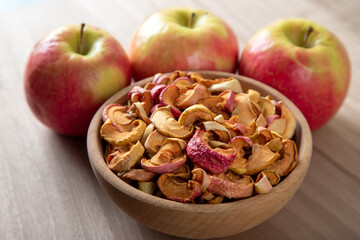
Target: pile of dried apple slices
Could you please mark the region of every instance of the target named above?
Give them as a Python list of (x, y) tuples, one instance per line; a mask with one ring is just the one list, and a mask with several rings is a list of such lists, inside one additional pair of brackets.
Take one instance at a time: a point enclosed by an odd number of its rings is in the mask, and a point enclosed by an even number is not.
[(105, 159), (110, 169), (122, 179), (142, 191), (179, 202), (208, 203), (220, 203), (267, 193), (294, 169), (297, 163), (297, 146), (291, 139), (295, 131), (296, 121), (292, 112), (281, 102), (274, 101), (271, 96), (262, 96), (256, 90), (249, 90), (244, 94), (239, 81), (233, 78), (206, 79), (196, 72), (187, 73), (180, 71), (175, 71), (170, 75), (156, 74), (152, 80), (143, 87), (136, 86), (129, 92), (127, 106), (115, 103), (105, 106), (102, 117), (104, 122), (101, 128), (101, 136), (106, 142)]

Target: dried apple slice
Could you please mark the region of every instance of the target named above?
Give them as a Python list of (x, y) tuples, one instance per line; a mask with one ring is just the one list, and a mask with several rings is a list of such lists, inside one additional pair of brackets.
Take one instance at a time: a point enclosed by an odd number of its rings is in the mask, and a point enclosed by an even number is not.
[(267, 125), (264, 127), (267, 127), (271, 125), (275, 120), (280, 118), (280, 116), (276, 114), (272, 115), (271, 115), (266, 118)]
[(189, 127), (182, 125), (177, 121), (175, 119), (170, 110), (170, 109), (169, 105), (168, 107), (163, 107), (159, 108), (154, 112), (150, 118), (152, 121), (157, 130), (164, 135), (171, 137), (178, 138), (186, 138), (192, 135), (192, 127), (193, 126)]
[(143, 169), (130, 169), (119, 176), (123, 179), (129, 179), (138, 181), (143, 182), (147, 182), (152, 180), (159, 175), (156, 173), (147, 171)]
[(218, 196), (216, 197), (208, 202), (210, 203), (208, 204), (218, 204), (223, 203), (221, 202), (225, 199), (224, 198), (223, 196)]
[(228, 81), (232, 79), (233, 78), (225, 78), (207, 79), (203, 78), (200, 74), (196, 73), (191, 73), (191, 75), (189, 75), (190, 78), (194, 80), (194, 81), (202, 84), (208, 88), (215, 84), (216, 84)]
[(248, 95), (250, 101), (254, 102), (254, 103), (258, 104), (261, 98), (261, 96), (259, 92), (255, 90), (251, 89), (249, 89), (246, 94)]
[(257, 126), (266, 127), (268, 123), (267, 120), (261, 112), (258, 116), (258, 119), (257, 117), (255, 124), (256, 122)]
[(160, 101), (159, 97), (161, 93), (167, 86), (168, 85), (161, 84), (160, 85), (156, 85), (152, 88), (150, 92), (151, 94), (151, 96), (154, 101), (154, 102), (159, 103)]
[(253, 142), (261, 145), (265, 145), (266, 144), (272, 140), (278, 138), (281, 140), (283, 138), (279, 134), (266, 128), (258, 126), (260, 127), (257, 128), (257, 132), (250, 136), (249, 137)]
[(269, 116), (277, 114), (276, 113), (276, 107), (274, 103), (273, 103), (269, 97), (261, 97), (259, 103), (259, 104), (261, 111), (265, 118), (269, 117)]
[(162, 107), (166, 107), (168, 105), (164, 104), (157, 104), (153, 105), (150, 111), (150, 112), (152, 115), (154, 111), (155, 112), (158, 108)]
[(265, 169), (261, 172), (265, 174), (266, 174), (266, 175), (270, 182), (273, 186), (278, 184), (280, 182), (281, 178), (279, 174), (274, 170), (270, 169)]
[(140, 100), (144, 92), (148, 91), (146, 90), (142, 87), (138, 86), (134, 86), (132, 89), (132, 90), (129, 91), (128, 95), (128, 99), (133, 102), (141, 101)]
[(249, 157), (246, 166), (247, 171), (246, 174), (251, 175), (253, 175), (259, 172), (272, 164), (278, 159), (280, 155), (279, 153), (275, 153), (270, 150), (268, 146), (264, 145), (260, 145), (256, 143), (252, 145), (252, 153)]
[(282, 143), (281, 138), (276, 138), (274, 139), (273, 139), (266, 143), (265, 145), (269, 147), (271, 151), (275, 152), (279, 152), (283, 147)]
[(211, 148), (230, 148), (230, 145), (226, 143), (220, 141), (212, 140), (213, 141), (209, 141), (208, 143)]
[(163, 173), (159, 178), (157, 182), (158, 186), (160, 190), (166, 198), (172, 200), (180, 202), (190, 202), (202, 194), (202, 188), (201, 184), (195, 181), (191, 180), (186, 181), (185, 179), (178, 177), (176, 177), (168, 173)]
[(133, 105), (136, 109), (136, 115), (147, 124), (151, 124), (152, 123), (147, 114), (143, 106), (144, 105), (139, 102), (134, 102)]
[(235, 96), (235, 103), (234, 108), (232, 112), (232, 116), (237, 115), (237, 123), (240, 123), (249, 126), (251, 122), (255, 122), (257, 116), (254, 112), (251, 106), (251, 103), (247, 94), (241, 93), (240, 93)]
[(207, 191), (205, 191), (200, 197), (200, 202), (202, 203), (206, 202), (210, 202), (212, 200), (216, 198), (215, 195)]
[(187, 157), (186, 153), (182, 150), (185, 150), (186, 142), (181, 139), (169, 138), (165, 140), (165, 141), (158, 152), (150, 159), (143, 158), (141, 161), (142, 168), (148, 171), (159, 173), (170, 173), (181, 167), (186, 161)]
[(190, 169), (188, 165), (186, 164), (183, 165), (179, 168), (172, 172), (173, 176), (177, 177), (181, 177), (181, 178), (189, 180), (191, 175)]
[[(207, 121), (202, 123), (206, 131), (213, 131), (218, 134), (220, 130), (220, 132), (224, 132), (227, 137), (225, 139), (229, 139), (227, 140), (222, 140), (221, 138), (220, 141), (227, 142), (232, 138), (232, 135), (230, 131), (225, 127), (221, 124), (217, 122), (213, 121)], [(219, 136), (221, 136), (220, 133)], [(225, 138), (223, 136), (223, 139)]]
[(191, 171), (192, 175), (192, 180), (193, 180), (200, 183), (202, 187), (202, 192), (205, 192), (207, 189), (210, 183), (210, 179), (206, 171), (201, 168), (195, 168)]
[(101, 137), (113, 145), (118, 146), (122, 145), (126, 145), (130, 143), (134, 143), (140, 140), (141, 139), (146, 128), (146, 124), (143, 121), (139, 120), (132, 121), (130, 126), (129, 126), (121, 132), (116, 129), (113, 125), (110, 119), (108, 119), (102, 126), (100, 131), (101, 133)]
[(177, 86), (180, 90), (184, 89), (188, 89), (190, 87), (194, 84), (194, 81), (188, 77), (178, 77), (180, 78), (175, 79), (172, 84)]
[(225, 81), (218, 83), (212, 84), (209, 88), (210, 92), (223, 92), (223, 91), (231, 89), (234, 93), (242, 93), (243, 91), (240, 83), (239, 80), (232, 78)]
[(272, 131), (274, 131), (280, 134), (284, 138), (288, 139), (292, 138), (293, 135), (295, 131), (296, 125), (296, 120), (293, 114), (286, 106), (283, 102), (279, 102), (279, 105), (281, 109), (281, 114), (280, 118), (274, 120), (270, 123), (269, 123), (267, 128)]
[(197, 82), (202, 79), (203, 79), (202, 75), (196, 72), (189, 72), (185, 75), (192, 80), (192, 81)]
[(208, 132), (201, 130), (196, 132), (190, 140), (187, 146), (186, 151), (188, 156), (192, 162), (198, 165), (202, 168), (212, 173), (218, 173), (225, 172), (229, 167), (234, 160), (236, 156), (236, 152), (234, 148), (225, 149), (219, 148), (212, 149), (209, 144), (209, 139), (212, 135), (212, 132)]
[[(126, 113), (127, 112), (128, 108), (119, 104), (115, 103), (111, 104), (106, 105), (102, 113), (102, 119), (104, 123), (108, 118), (108, 113), (111, 108), (120, 109), (122, 113)], [(128, 120), (134, 120), (132, 119), (125, 119)]]
[(220, 123), (220, 124), (224, 122), (225, 120), (223, 116), (224, 115), (216, 115), (218, 116), (214, 117), (214, 120), (219, 123)]
[(116, 146), (111, 145), (113, 144), (107, 143), (106, 146), (104, 157), (106, 159), (107, 159), (109, 155), (117, 151), (121, 153), (128, 152), (130, 149), (129, 145), (127, 144), (128, 145)]
[(128, 107), (117, 104), (108, 104), (104, 109), (102, 115), (103, 120), (106, 120), (103, 122), (105, 122), (109, 119), (114, 127), (119, 131), (129, 131), (130, 128), (131, 130), (131, 124), (135, 119), (135, 117), (131, 116), (128, 112), (129, 108)]
[(207, 189), (209, 192), (229, 198), (234, 198), (236, 199), (248, 197), (252, 195), (254, 182), (251, 177), (246, 175), (240, 176), (230, 172), (227, 174), (222, 173), (215, 175), (210, 175), (210, 183)]
[(249, 136), (253, 135), (256, 131), (258, 126), (257, 125), (255, 121), (250, 122), (248, 125), (242, 124), (243, 123), (239, 123), (236, 121), (241, 121), (240, 117), (238, 115), (234, 115), (228, 120), (233, 124), (234, 124), (233, 128), (238, 130), (241, 134), (245, 136)]
[(151, 157), (156, 154), (162, 145), (168, 137), (162, 134), (157, 130), (154, 130), (154, 131), (150, 133), (145, 141), (144, 146), (148, 153), (150, 157)]
[(118, 151), (115, 152), (109, 155), (107, 159), (108, 165), (110, 169), (119, 173), (124, 171), (129, 170), (137, 164), (140, 160), (145, 151), (145, 150), (139, 140), (137, 143), (131, 146), (129, 151), (123, 153)]
[(153, 125), (152, 123), (148, 125), (145, 130), (141, 139), (141, 143), (144, 145), (146, 140), (151, 133), (155, 130), (155, 128), (154, 123)]
[(272, 170), (276, 171), (279, 175), (281, 177), (287, 176), (295, 167), (297, 163), (298, 158), (297, 149), (295, 142), (291, 140), (285, 139), (282, 142), (283, 148), (280, 150), (281, 158), (275, 161), (273, 164), (266, 168), (268, 170)]
[(246, 127), (245, 130), (244, 136), (250, 136), (254, 134), (255, 132), (256, 134), (257, 126), (255, 121), (254, 121), (250, 123), (249, 126)]
[(167, 85), (169, 81), (169, 79), (170, 79), (168, 75), (165, 75), (161, 73), (158, 73), (154, 75), (152, 83), (154, 83), (156, 85)]
[(169, 80), (168, 85), (172, 84), (175, 80), (179, 78), (187, 76), (186, 75), (186, 73), (185, 72), (180, 70), (178, 70), (174, 71), (169, 77)]
[(231, 90), (227, 90), (218, 95), (223, 98), (224, 101), (223, 104), (225, 111), (226, 111), (231, 114), (233, 110), (235, 103), (235, 95), (233, 91)]
[(152, 195), (155, 191), (156, 187), (156, 183), (151, 181), (147, 182), (138, 182), (138, 188), (139, 190)]
[(149, 82), (145, 84), (144, 89), (146, 90), (150, 90), (150, 91), (157, 85), (153, 84), (155, 83)]
[(177, 118), (180, 116), (181, 112), (178, 107), (175, 106), (176, 99), (180, 96), (180, 89), (175, 85), (170, 85), (163, 89), (163, 90), (160, 94), (159, 98), (161, 104), (170, 106), (172, 114)]
[(234, 132), (233, 136), (240, 135), (244, 135), (246, 132), (246, 126), (244, 124), (240, 124), (229, 120), (225, 120), (222, 124), (224, 126), (231, 132)]
[(140, 102), (144, 109), (147, 116), (150, 112), (150, 110), (153, 104), (153, 101), (150, 90), (145, 90), (144, 88), (137, 86), (136, 86), (129, 92), (128, 96), (130, 100), (130, 103)]
[(246, 167), (247, 160), (244, 156), (246, 152), (245, 152), (244, 148), (248, 148), (252, 146), (252, 142), (249, 137), (237, 136), (232, 139), (230, 143), (229, 143), (231, 147), (235, 148), (236, 152), (236, 156), (229, 168), (231, 171), (239, 175), (245, 174), (247, 170)]
[(218, 96), (209, 96), (209, 97), (199, 100), (198, 104), (202, 104), (212, 112), (216, 114), (217, 115), (221, 115), (223, 116), (225, 120), (228, 120), (230, 118), (229, 114), (224, 111), (224, 109), (221, 105), (222, 102), (224, 101), (222, 97)]
[(178, 107), (182, 109), (185, 109), (195, 104), (197, 104), (200, 99), (207, 98), (210, 94), (206, 87), (205, 87), (201, 84), (195, 83), (193, 89), (188, 89), (183, 93), (181, 93), (177, 99), (176, 98), (175, 105)]
[(180, 116), (178, 120), (179, 124), (182, 126), (189, 127), (193, 126), (194, 122), (199, 121), (212, 121), (216, 115), (203, 105), (201, 104), (196, 104), (192, 106), (185, 109)]
[(258, 175), (254, 184), (254, 188), (257, 193), (260, 194), (264, 194), (270, 192), (272, 189), (273, 188), (271, 183), (268, 178), (267, 175), (262, 172), (261, 171)]

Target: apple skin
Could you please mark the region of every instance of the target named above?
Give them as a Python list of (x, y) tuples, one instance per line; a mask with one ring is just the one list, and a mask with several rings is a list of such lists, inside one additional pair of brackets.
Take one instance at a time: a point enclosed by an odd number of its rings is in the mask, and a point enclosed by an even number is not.
[[(137, 30), (131, 40), (129, 51), (129, 56), (133, 69), (133, 76), (136, 81), (153, 75), (160, 72), (163, 73), (178, 70), (215, 70), (229, 72), (235, 72), (237, 68), (238, 56), (238, 46), (237, 39), (233, 31), (224, 21), (212, 14), (203, 10), (186, 8), (169, 8), (157, 12), (147, 18)], [(192, 13), (196, 13), (191, 27), (187, 26), (191, 18)]]
[[(245, 47), (239, 65), (239, 74), (258, 80), (280, 91), (296, 104), (308, 121), (310, 127), (313, 131), (325, 125), (336, 113), (342, 104), (347, 94), (350, 82), (351, 69), (350, 62), (346, 49), (337, 37), (332, 33), (318, 24), (308, 20), (302, 19), (283, 19), (267, 26), (254, 35)], [(305, 34), (311, 25), (314, 32), (310, 33), (304, 48), (303, 39)]]
[(66, 25), (51, 32), (35, 45), (28, 59), (24, 79), (24, 88), (27, 101), (35, 116), (44, 124), (55, 131), (63, 135), (76, 136), (86, 135), (89, 124), (93, 116), (102, 103), (120, 89), (130, 84), (131, 78), (131, 66), (127, 56), (120, 43), (108, 33), (96, 27), (86, 25), (83, 32), (84, 54), (78, 54), (81, 24), (77, 25)]

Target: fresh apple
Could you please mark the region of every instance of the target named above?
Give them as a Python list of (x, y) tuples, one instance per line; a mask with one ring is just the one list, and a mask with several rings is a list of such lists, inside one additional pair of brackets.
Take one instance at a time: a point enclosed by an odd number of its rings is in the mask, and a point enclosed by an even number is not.
[(326, 124), (336, 113), (342, 104), (347, 94), (350, 81), (350, 61), (346, 50), (338, 38), (332, 33), (318, 24), (308, 20), (302, 19), (284, 19), (273, 23), (262, 29), (252, 37), (244, 49), (239, 66), (239, 74), (253, 78), (269, 85), (277, 89), (293, 101), (302, 112), (306, 118), (312, 130), (316, 130)]
[(90, 122), (94, 114), (104, 101), (116, 92), (129, 84), (131, 79), (131, 66), (125, 51), (117, 40), (105, 31), (89, 25), (80, 24), (63, 26), (51, 32), (35, 45), (29, 57), (26, 68), (24, 85), (26, 98), (32, 111), (39, 120), (53, 130), (61, 134), (74, 136), (86, 134)]
[(142, 25), (138, 28), (131, 41), (129, 51), (129, 56), (133, 69), (133, 75), (135, 80), (139, 80), (153, 75), (160, 72), (164, 73), (176, 70), (215, 70), (229, 72), (235, 72), (237, 67), (238, 55), (238, 46), (237, 39), (233, 31), (226, 23), (216, 16), (206, 11), (198, 9), (180, 8), (171, 8), (158, 11), (146, 19)]

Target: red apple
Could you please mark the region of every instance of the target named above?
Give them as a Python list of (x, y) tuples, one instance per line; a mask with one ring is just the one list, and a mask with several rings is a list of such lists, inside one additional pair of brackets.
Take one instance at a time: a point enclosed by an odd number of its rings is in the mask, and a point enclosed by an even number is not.
[(108, 33), (103, 30), (92, 26), (79, 24), (63, 26), (51, 32), (35, 45), (28, 59), (25, 75), (25, 95), (31, 109), (38, 119), (50, 128), (59, 133), (73, 136), (86, 134), (89, 124), (94, 114), (104, 101), (116, 92), (129, 84), (131, 79), (131, 66), (126, 54), (119, 42)]
[(233, 31), (224, 21), (212, 14), (206, 11), (198, 9), (180, 8), (172, 8), (159, 11), (147, 18), (144, 22), (137, 30), (131, 41), (129, 52), (129, 56), (133, 69), (134, 80), (139, 80), (153, 75), (159, 72), (169, 72), (177, 70), (216, 70), (230, 72), (235, 72), (238, 59), (238, 46), (236, 37)]
[(345, 48), (338, 38), (332, 33), (318, 24), (308, 20), (302, 19), (287, 19), (280, 20), (262, 29), (254, 36), (250, 40), (243, 51), (241, 60), (239, 66), (239, 74), (253, 78), (269, 85), (277, 89), (293, 101), (302, 112), (306, 118), (312, 130), (316, 130), (326, 124), (335, 114), (342, 104), (347, 94), (350, 81), (350, 61)]

